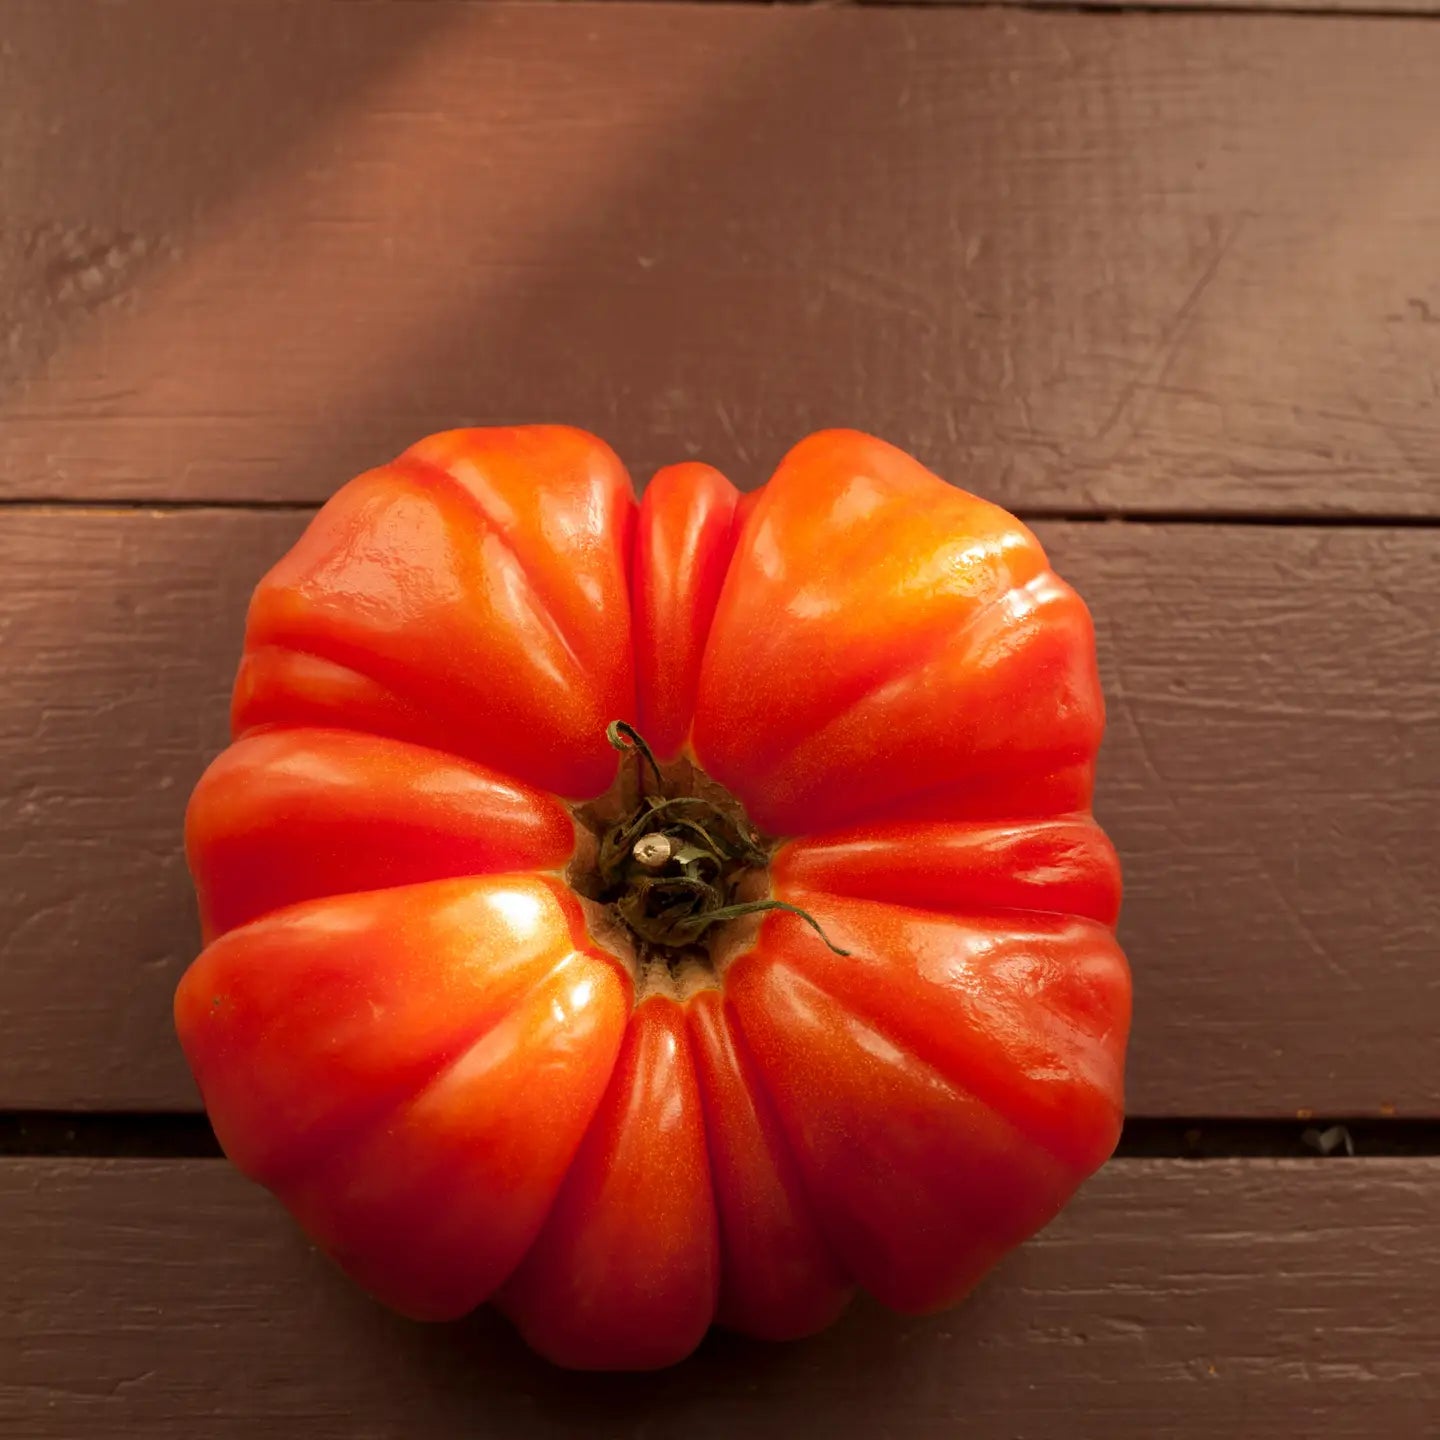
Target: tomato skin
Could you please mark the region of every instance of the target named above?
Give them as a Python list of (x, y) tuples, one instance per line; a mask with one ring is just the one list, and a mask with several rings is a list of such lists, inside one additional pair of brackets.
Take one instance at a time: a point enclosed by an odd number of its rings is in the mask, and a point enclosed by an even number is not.
[[(832, 430), (801, 442), (762, 489), (744, 497), (707, 465), (681, 464), (657, 474), (638, 507), (614, 452), (583, 431), (541, 426), (435, 435), (342, 488), (256, 589), (232, 706), (234, 741), (199, 781), (187, 813), (186, 841), (207, 943), (176, 991), (176, 1027), (222, 1145), (241, 1170), (273, 1189), (332, 1258), (381, 1301), (414, 1318), (442, 1321), (493, 1301), (542, 1355), (577, 1369), (651, 1369), (683, 1360), (715, 1323), (773, 1341), (810, 1334), (836, 1319), (858, 1286), (901, 1311), (953, 1304), (1009, 1249), (1049, 1221), (1113, 1148), (1121, 1125), (1131, 977), (1113, 933), (1122, 896), (1118, 860), (1089, 810), (1104, 715), (1089, 614), (1024, 525), (872, 437)], [(608, 722), (630, 720), (687, 785), (723, 785), (775, 844), (768, 869), (748, 871), (743, 895), (803, 907), (842, 955), (793, 913), (725, 920), (712, 931), (708, 963), (642, 961), (578, 878), (595, 857), (592, 802), (617, 781)]]
[(748, 1334), (775, 1340), (798, 1338), (824, 1328), (842, 1312), (853, 1290), (817, 1228), (800, 1176), (775, 1118), (753, 1060), (744, 1050), (735, 1020), (717, 990), (705, 990), (692, 999), (688, 1011), (704, 1104), (710, 1159), (722, 1237), (722, 1277), (717, 1319)]
[(647, 488), (640, 507), (634, 566), (635, 657), (639, 684), (638, 727), (659, 758), (673, 758), (687, 741), (694, 713), (700, 666), (713, 617), (735, 544), (740, 496), (728, 480), (710, 467), (692, 462), (660, 470)]
[(904, 821), (803, 838), (781, 848), (770, 870), (779, 889), (869, 898), (918, 909), (965, 913), (1036, 909), (1083, 916), (1113, 927), (1119, 915), (1121, 884), (1118, 857), (1105, 834), (1089, 815), (1062, 815), (1051, 819), (1023, 821)]
[(611, 965), (575, 951), (560, 962), (522, 1001), (381, 1126), (328, 1156), (281, 1192), (302, 1223), (373, 1294), (401, 1312), (419, 1319), (457, 1319), (493, 1294), (533, 1245), (600, 1102), (629, 1018), (630, 990)]
[(747, 967), (730, 982), (747, 1036), (770, 1090), (829, 1242), (848, 1273), (881, 1301), (901, 1311), (926, 1312), (959, 1300), (1004, 1252), (1054, 1217), (1074, 1183), (1061, 1162), (1024, 1139), (997, 1114), (824, 992), (799, 972), (767, 957)]
[(719, 1274), (719, 1242), (700, 1095), (683, 1009), (668, 999), (653, 995), (636, 1008), (604, 1102), (543, 1232), (500, 1296), (502, 1305), (534, 1348), (559, 1363), (578, 1368), (658, 1369), (682, 1359), (697, 1346), (714, 1317)]
[(911, 458), (878, 440), (848, 432), (826, 432), (803, 441), (786, 458), (750, 512), (723, 587), (701, 671), (692, 749), (707, 773), (737, 795), (760, 828), (779, 836), (812, 833), (862, 821), (920, 813), (939, 796), (948, 815), (952, 798), (996, 776), (1031, 778), (1092, 761), (1104, 726), (1091, 623), (1082, 601), (1054, 575), (1034, 535), (1000, 508), (944, 485)]
[(554, 797), (470, 762), (403, 742), (349, 732), (308, 728), (259, 732), (238, 740), (209, 767), (192, 796), (186, 846), (204, 906), (201, 924), (208, 939), (288, 904), (340, 893), (497, 871), (559, 868), (572, 856), (575, 842), (574, 822)]
[(617, 759), (605, 740), (605, 725), (635, 711), (626, 562), (636, 507), (624, 469), (602, 441), (562, 426), (450, 432), (421, 441), (392, 464), (353, 479), (329, 501), (293, 548), (261, 581), (252, 600), (231, 721), (238, 735), (258, 726), (338, 726), (405, 739), (480, 761), (518, 780), (570, 797), (589, 797), (613, 779)]
[[(999, 915), (955, 916), (845, 898), (781, 890), (817, 918), (845, 956), (815, 945), (803, 922), (781, 914), (768, 919), (756, 947), (733, 966), (726, 979), (743, 1032), (751, 1037), (762, 1020), (748, 994), (746, 972), (754, 966), (805, 980), (885, 1038), (1000, 1115), (1030, 1140), (1085, 1174), (1098, 1166), (1113, 1150), (1122, 1120), (1118, 1099), (1130, 1013), (1130, 975), (1110, 928), (1079, 917), (1022, 912)], [(769, 1077), (772, 1095), (783, 1089), (783, 1076)]]
[(317, 1152), (392, 1112), (499, 1022), (576, 947), (566, 904), (540, 877), (504, 875), (453, 879), (319, 899), (275, 911), (212, 942), (183, 976), (176, 997), (177, 1027), (217, 1133), (237, 1165), (270, 1184)]

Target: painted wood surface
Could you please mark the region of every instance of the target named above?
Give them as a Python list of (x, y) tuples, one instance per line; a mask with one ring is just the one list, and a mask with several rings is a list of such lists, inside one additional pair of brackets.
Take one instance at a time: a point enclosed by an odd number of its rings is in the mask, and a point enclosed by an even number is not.
[(776, 1348), (717, 1334), (684, 1366), (648, 1377), (560, 1374), (528, 1354), (501, 1320), (486, 1311), (459, 1325), (423, 1328), (382, 1311), (332, 1270), (273, 1204), (219, 1161), (1, 1161), (0, 1173), (0, 1435), (9, 1440), (98, 1440), (142, 1434), (152, 1440), (233, 1440), (304, 1433), (311, 1440), (502, 1440), (586, 1435), (629, 1440), (724, 1440), (734, 1435), (785, 1440), (798, 1433), (914, 1440), (958, 1432), (977, 1440), (1153, 1440), (1153, 1436), (1420, 1440), (1431, 1434), (1440, 1392), (1440, 1250), (1414, 1244), (1433, 1216), (1440, 1160), (1116, 1162), (1094, 1179), (1059, 1222), (1008, 1260), (957, 1313), (906, 1320), (861, 1303), (826, 1335)]
[(1424, 20), (1214, 15), (1100, 15), (941, 7), (644, 4), (318, 3), (314, 0), (0, 0), (0, 151), (6, 158), (0, 277), (0, 493), (27, 497), (320, 499), (348, 475), (424, 433), (456, 423), (561, 418), (604, 433), (639, 471), (700, 453), (753, 485), (804, 432), (841, 421), (882, 434), (1013, 507), (1069, 512), (1440, 515), (1440, 164), (1440, 29)]

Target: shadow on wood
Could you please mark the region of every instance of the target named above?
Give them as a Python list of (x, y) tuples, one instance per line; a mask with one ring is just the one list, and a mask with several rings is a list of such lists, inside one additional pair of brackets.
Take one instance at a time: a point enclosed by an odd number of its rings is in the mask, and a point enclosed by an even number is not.
[[(0, 91), (18, 93), (7, 205), (25, 235), (83, 216), (83, 233), (131, 235), (149, 259), (77, 258), (63, 305), (44, 257), (21, 262), (0, 303), (26, 356), (32, 331), (46, 339), (0, 430), (0, 486), (13, 495), (317, 499), (426, 431), (459, 423), (563, 419), (605, 434), (643, 479), (655, 465), (700, 454), (753, 486), (807, 430), (842, 422), (884, 434), (957, 481), (1016, 507), (1434, 515), (1440, 298), (1428, 258), (1440, 243), (1440, 172), (1432, 163), (1440, 28), (1304, 18), (1098, 16), (876, 7), (227, 3), (78, 4), (96, 26), (73, 25), (74, 10), (0, 0), (28, 20), (0, 69)], [(197, 84), (201, 56), (230, 45), (238, 89)], [(114, 137), (97, 157), (66, 117), (98, 107)]]

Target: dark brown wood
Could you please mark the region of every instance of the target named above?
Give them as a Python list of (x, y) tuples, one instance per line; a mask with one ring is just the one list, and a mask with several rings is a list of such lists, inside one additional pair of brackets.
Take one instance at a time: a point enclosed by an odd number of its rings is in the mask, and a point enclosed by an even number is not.
[(923, 1320), (901, 1319), (864, 1304), (816, 1340), (778, 1348), (714, 1336), (688, 1364), (654, 1376), (598, 1377), (558, 1373), (527, 1354), (501, 1321), (487, 1313), (460, 1325), (422, 1328), (380, 1311), (309, 1248), (275, 1206), (220, 1162), (0, 1161), (0, 1434), (12, 1440), (304, 1436), (311, 1440), (596, 1436), (699, 1440), (814, 1434), (918, 1440), (955, 1432), (976, 1440), (1042, 1440), (1297, 1436), (1312, 1440), (1420, 1440), (1431, 1433), (1440, 1398), (1440, 1254), (1432, 1235), (1440, 1159), (1383, 1161), (1114, 1162), (1048, 1231), (1012, 1256), (959, 1311)]
[[(1431, 854), (1440, 760), (1434, 617), (1440, 610), (1440, 535), (1428, 530), (1056, 523), (1039, 527), (1057, 563), (1095, 609), (1112, 715), (1098, 807), (1127, 861), (1125, 939), (1137, 977), (1130, 1097), (1135, 1114), (1440, 1113), (1433, 983), (1440, 905)], [(115, 513), (9, 510), (0, 516), (0, 829), (7, 850), (0, 919), (0, 1108), (171, 1108), (196, 1102), (170, 1029), (170, 991), (197, 942), (179, 835), (187, 791), (225, 735), (226, 700), (250, 586), (306, 523), (306, 514), (211, 511)]]
[(15, 496), (313, 498), (427, 430), (459, 422), (560, 417), (614, 440), (639, 470), (699, 453), (754, 484), (800, 434), (837, 421), (874, 429), (1010, 505), (1080, 511), (1440, 514), (1440, 165), (1440, 28), (1430, 23), (1293, 17), (1076, 15), (956, 8), (428, 3), (312, 4), (312, 0), (0, 0), (0, 153), (6, 160), (0, 248), (0, 491)]

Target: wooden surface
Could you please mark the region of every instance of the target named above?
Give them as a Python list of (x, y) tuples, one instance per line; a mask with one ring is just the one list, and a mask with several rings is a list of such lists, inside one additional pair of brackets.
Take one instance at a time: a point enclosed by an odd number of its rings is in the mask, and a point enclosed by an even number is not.
[[(1440, 687), (1433, 625), (1440, 606), (1440, 533), (1411, 529), (1048, 523), (1037, 526), (1059, 569), (1086, 595), (1097, 619), (1110, 716), (1098, 807), (1124, 858), (1128, 897), (1122, 931), (1137, 979), (1129, 1106), (1141, 1115), (1439, 1114), (1435, 947), (1440, 911), (1432, 849), (1415, 841), (1432, 830), (1440, 778)], [(193, 1107), (196, 1096), (171, 1033), (169, 997), (197, 942), (178, 830), (191, 785), (224, 740), (227, 702), (249, 587), (305, 525), (307, 514), (222, 511), (100, 513), (0, 511), (0, 829), (15, 845), (0, 907), (0, 1107), (136, 1109)]]
[(861, 1304), (826, 1335), (788, 1347), (769, 1347), (714, 1335), (685, 1368), (652, 1377), (558, 1377), (526, 1352), (497, 1317), (484, 1312), (463, 1325), (423, 1328), (380, 1311), (309, 1248), (279, 1211), (220, 1162), (0, 1161), (0, 1435), (15, 1440), (142, 1435), (158, 1440), (304, 1434), (308, 1440), (413, 1440), (422, 1436), (632, 1437), (653, 1440), (819, 1435), (916, 1440), (951, 1434), (1047, 1440), (1315, 1436), (1423, 1440), (1440, 1406), (1440, 1250), (1414, 1251), (1413, 1235), (1433, 1219), (1440, 1160), (1314, 1162), (1118, 1161), (1095, 1179), (1061, 1220), (1005, 1263), (959, 1313), (914, 1321)]
[[(1440, 824), (1440, 20), (1397, 15), (1411, 0), (1262, 0), (1261, 13), (1101, 14), (1019, 7), (484, 3), (465, 0), (0, 0), (0, 1440), (305, 1436), (308, 1440), (788, 1437), (807, 1430), (869, 1440), (1428, 1438), (1440, 1433), (1440, 1069)], [(1111, 717), (1097, 806), (1126, 860), (1124, 936), (1137, 976), (1127, 1152), (1210, 1158), (1117, 1160), (954, 1315), (903, 1321), (865, 1305), (817, 1341), (771, 1349), (717, 1336), (679, 1370), (642, 1380), (561, 1376), (529, 1357), (494, 1316), (427, 1331), (385, 1315), (331, 1272), (268, 1198), (212, 1159), (168, 1019), (171, 989), (197, 940), (178, 834), (187, 791), (221, 739), (247, 593), (334, 485), (431, 428), (543, 417), (591, 425), (637, 472), (697, 453), (752, 486), (805, 430), (842, 421), (882, 432), (957, 481), (1022, 509), (1095, 611)]]
[(1012, 505), (1066, 512), (1440, 514), (1440, 84), (1440, 25), (1289, 16), (1116, 16), (943, 8), (603, 4), (333, 3), (329, 0), (0, 0), (0, 152), (7, 157), (0, 269), (0, 490), (19, 497), (321, 498), (347, 475), (423, 433), (465, 419), (563, 418), (604, 433), (639, 471), (699, 452), (755, 483), (799, 434), (838, 420), (883, 434)]

